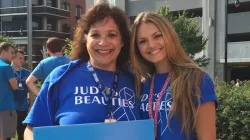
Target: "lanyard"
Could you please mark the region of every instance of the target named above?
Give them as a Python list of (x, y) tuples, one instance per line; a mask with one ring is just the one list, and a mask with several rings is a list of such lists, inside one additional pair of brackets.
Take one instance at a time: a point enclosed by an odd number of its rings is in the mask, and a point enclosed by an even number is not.
[(153, 114), (153, 99), (154, 87), (154, 83), (155, 75), (153, 75), (151, 82), (151, 84), (149, 96), (149, 102), (148, 106), (149, 110), (149, 117), (152, 119), (154, 119), (154, 126), (155, 140), (157, 137), (157, 132), (158, 116), (159, 106), (162, 98), (169, 83), (172, 76), (172, 75), (173, 74), (169, 73), (168, 77), (167, 77), (161, 90), (156, 101), (154, 111), (155, 111), (154, 113), (154, 117)]
[(110, 118), (112, 118), (112, 101), (113, 97), (115, 94), (116, 93), (119, 79), (119, 75), (116, 71), (114, 74), (114, 77), (112, 89), (112, 95), (109, 94), (109, 90), (108, 92), (105, 86), (104, 88), (104, 86), (99, 79), (96, 72), (95, 71), (91, 63), (90, 62), (89, 60), (87, 64), (87, 68), (90, 72), (91, 71), (93, 77), (98, 87), (101, 92), (107, 103), (107, 107), (108, 113)]
[(17, 77), (18, 81), (21, 82), (22, 74), (22, 68), (20, 68), (20, 74), (18, 74), (18, 73), (13, 67), (14, 72)]

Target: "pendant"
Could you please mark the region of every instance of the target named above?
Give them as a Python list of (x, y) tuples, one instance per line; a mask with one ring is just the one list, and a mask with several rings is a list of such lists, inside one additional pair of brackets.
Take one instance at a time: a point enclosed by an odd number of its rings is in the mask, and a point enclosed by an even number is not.
[(105, 93), (108, 95), (110, 95), (110, 89), (107, 87), (105, 87)]

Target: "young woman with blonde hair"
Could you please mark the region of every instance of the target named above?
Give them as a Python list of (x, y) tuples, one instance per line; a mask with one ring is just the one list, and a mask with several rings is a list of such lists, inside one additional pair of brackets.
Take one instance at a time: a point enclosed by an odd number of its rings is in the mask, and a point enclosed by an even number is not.
[[(136, 75), (137, 96), (141, 101), (140, 109), (143, 119), (154, 119), (155, 123), (155, 138), (159, 140), (182, 140), (186, 139), (191, 140), (196, 136), (199, 140), (216, 140), (215, 111), (217, 102), (217, 98), (215, 94), (213, 82), (209, 76), (191, 59), (181, 46), (178, 36), (171, 23), (165, 18), (156, 13), (145, 12), (138, 15), (135, 20), (132, 28), (131, 51), (130, 49), (132, 67)], [(140, 79), (144, 79), (142, 83)]]

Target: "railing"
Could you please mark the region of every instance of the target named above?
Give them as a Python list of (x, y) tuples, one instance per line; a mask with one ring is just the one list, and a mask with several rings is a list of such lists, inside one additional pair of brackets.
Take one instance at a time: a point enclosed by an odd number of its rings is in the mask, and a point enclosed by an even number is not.
[(39, 37), (43, 38), (41, 37), (52, 37), (65, 38), (69, 38), (70, 37), (70, 33), (66, 33), (54, 31), (44, 30), (33, 30), (33, 37), (39, 38)]
[[(66, 10), (53, 7), (46, 6), (42, 5), (43, 6), (33, 6), (32, 9), (32, 13), (36, 15), (38, 14), (45, 15), (49, 15), (58, 16), (62, 18), (69, 18), (70, 16), (70, 12)], [(0, 8), (0, 17), (1, 15), (12, 14), (27, 14), (27, 6), (23, 6), (21, 7), (12, 7), (4, 8)]]
[(14, 14), (23, 13), (27, 14), (27, 6), (24, 6), (20, 7), (12, 7), (4, 8), (0, 8), (0, 15), (10, 14)]
[(66, 10), (52, 7), (44, 6), (33, 6), (32, 9), (33, 14), (48, 14), (57, 15), (61, 17), (69, 18), (70, 16), (70, 12)]
[[(59, 32), (55, 31), (45, 30), (33, 30), (32, 35), (33, 33), (33, 38), (43, 38), (56, 37), (64, 39), (66, 38), (70, 38), (70, 33)], [(27, 30), (23, 30), (22, 32), (18, 31), (9, 31), (5, 32), (5, 31), (0, 32), (1, 35), (13, 37), (27, 37)]]

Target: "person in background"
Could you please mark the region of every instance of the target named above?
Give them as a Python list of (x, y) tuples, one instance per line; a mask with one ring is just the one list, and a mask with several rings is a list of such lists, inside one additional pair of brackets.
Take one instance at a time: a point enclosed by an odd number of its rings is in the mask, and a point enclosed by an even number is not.
[(17, 115), (15, 109), (14, 96), (14, 92), (17, 88), (17, 81), (14, 75), (13, 69), (9, 64), (12, 60), (15, 54), (14, 47), (14, 46), (9, 43), (3, 42), (1, 43), (0, 44), (0, 140), (5, 140), (6, 138), (10, 138), (15, 136), (16, 132), (17, 122)]
[(235, 81), (233, 80), (232, 79), (230, 83), (231, 87), (235, 86)]
[(81, 18), (78, 23), (73, 42), (71, 56), (75, 61), (70, 62), (70, 64), (58, 67), (50, 74), (43, 84), (41, 89), (29, 114), (23, 123), (28, 124), (24, 134), (25, 140), (32, 140), (33, 132), (33, 127), (38, 127), (58, 125), (67, 125), (93, 123), (124, 121), (138, 120), (140, 117), (135, 97), (134, 80), (134, 75), (128, 70), (130, 42), (130, 35), (128, 18), (122, 10), (117, 7), (113, 7), (106, 3), (100, 3), (89, 9)]
[(14, 69), (14, 74), (17, 80), (17, 84), (18, 88), (14, 92), (15, 109), (16, 109), (18, 119), (17, 120), (17, 130), (18, 140), (23, 140), (23, 134), (26, 126), (22, 124), (22, 121), (26, 118), (27, 114), (31, 107), (33, 103), (33, 96), (29, 91), (29, 101), (27, 96), (28, 94), (28, 87), (25, 82), (27, 78), (30, 74), (30, 71), (22, 67), (24, 63), (24, 51), (21, 49), (17, 49), (15, 52), (15, 56), (12, 62), (12, 66)]
[[(172, 24), (164, 17), (156, 13), (144, 12), (138, 15), (135, 20), (132, 28), (131, 51), (131, 63), (136, 76), (137, 90), (137, 96), (140, 96), (141, 103), (140, 108), (141, 114), (143, 119), (154, 119), (155, 137), (158, 140), (194, 140), (196, 135), (198, 140), (216, 140), (215, 112), (217, 103), (217, 99), (214, 88), (213, 81), (208, 74), (201, 69), (188, 55), (181, 46), (178, 36)], [(146, 81), (141, 84), (141, 79), (146, 79)]]
[(235, 85), (236, 87), (240, 87), (240, 79), (236, 79), (236, 84)]
[(56, 67), (69, 63), (70, 61), (69, 57), (63, 56), (63, 51), (65, 44), (66, 43), (62, 40), (58, 38), (54, 37), (47, 39), (46, 45), (48, 54), (50, 54), (50, 57), (47, 58), (42, 60), (38, 65), (32, 72), (29, 76), (26, 81), (26, 83), (32, 93), (36, 95), (38, 94), (40, 90), (36, 85), (35, 83), (37, 80), (38, 79), (42, 78), (43, 80), (51, 73), (52, 69), (53, 71)]
[(240, 81), (239, 84), (240, 87), (243, 87), (243, 81)]

